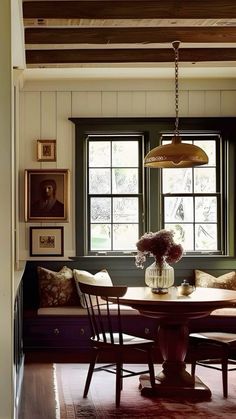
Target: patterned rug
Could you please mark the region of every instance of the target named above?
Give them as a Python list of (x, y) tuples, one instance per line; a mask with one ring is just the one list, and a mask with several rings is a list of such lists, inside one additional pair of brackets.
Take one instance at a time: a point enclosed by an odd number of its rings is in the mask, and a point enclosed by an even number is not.
[[(107, 373), (102, 371), (94, 373), (87, 399), (82, 397), (88, 366), (87, 364), (55, 364), (54, 367), (57, 393), (60, 413), (58, 417), (61, 419), (98, 418), (133, 418), (145, 419), (154, 418), (160, 419), (205, 418), (236, 418), (236, 371), (229, 372), (229, 394), (228, 399), (223, 399), (222, 390), (221, 372), (201, 367), (197, 367), (197, 374), (205, 384), (209, 386), (212, 392), (212, 398), (210, 401), (198, 402), (159, 398), (152, 398), (141, 396), (138, 386), (138, 376), (124, 379), (123, 389), (121, 395), (121, 404), (119, 409), (115, 408), (115, 375)], [(157, 372), (160, 368), (159, 365), (155, 368)]]

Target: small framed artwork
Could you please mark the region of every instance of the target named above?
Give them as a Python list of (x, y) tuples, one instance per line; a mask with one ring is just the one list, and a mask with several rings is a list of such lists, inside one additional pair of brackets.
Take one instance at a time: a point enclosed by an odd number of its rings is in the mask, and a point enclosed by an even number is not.
[(37, 140), (37, 161), (43, 162), (52, 161), (56, 161), (56, 140)]
[(62, 221), (67, 222), (69, 219), (69, 174), (70, 174), (68, 169), (50, 169), (46, 170), (42, 169), (27, 169), (25, 172), (25, 221), (52, 222)]
[(30, 256), (64, 256), (64, 231), (63, 227), (57, 227), (51, 226), (53, 227), (30, 227)]

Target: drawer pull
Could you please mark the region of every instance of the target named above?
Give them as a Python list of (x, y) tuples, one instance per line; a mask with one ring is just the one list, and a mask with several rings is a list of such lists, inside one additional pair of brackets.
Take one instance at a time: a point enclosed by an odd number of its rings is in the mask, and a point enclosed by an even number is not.
[(150, 334), (150, 329), (149, 328), (145, 328), (144, 331), (146, 335)]
[(80, 331), (80, 335), (84, 335), (85, 333), (85, 332), (84, 328), (81, 328)]
[(58, 328), (55, 328), (53, 331), (55, 335), (58, 335), (60, 332)]

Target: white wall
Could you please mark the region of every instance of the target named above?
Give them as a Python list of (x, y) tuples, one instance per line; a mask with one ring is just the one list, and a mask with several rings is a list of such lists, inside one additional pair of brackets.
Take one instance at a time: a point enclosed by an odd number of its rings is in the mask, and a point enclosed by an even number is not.
[(1, 199), (0, 236), (1, 279), (0, 280), (0, 381), (0, 419), (13, 419), (13, 379), (12, 350), (13, 346), (12, 327), (12, 314), (13, 310), (12, 306), (13, 272), (13, 193), (12, 154), (13, 145), (12, 136), (12, 76), (11, 53), (11, 2), (8, 0), (1, 0), (0, 27), (0, 83), (1, 87), (0, 94), (0, 142), (1, 146), (0, 159), (0, 193)]
[[(20, 95), (20, 121), (21, 125), (20, 142), (20, 195), (19, 256), (20, 260), (29, 259), (29, 226), (34, 224), (24, 222), (24, 190), (23, 173), (24, 169), (41, 168), (68, 168), (71, 172), (71, 196), (70, 203), (71, 215), (69, 223), (57, 223), (64, 226), (65, 242), (65, 257), (75, 255), (75, 214), (74, 207), (75, 203), (74, 190), (74, 126), (67, 118), (72, 117), (167, 117), (174, 116), (174, 87), (173, 80), (164, 79), (150, 80), (141, 79), (91, 80), (82, 80), (26, 81)], [(189, 80), (180, 80), (180, 96), (179, 100), (180, 116), (192, 117), (228, 117), (236, 115), (236, 79), (201, 79)], [(36, 139), (57, 139), (57, 163), (39, 163), (36, 159)]]

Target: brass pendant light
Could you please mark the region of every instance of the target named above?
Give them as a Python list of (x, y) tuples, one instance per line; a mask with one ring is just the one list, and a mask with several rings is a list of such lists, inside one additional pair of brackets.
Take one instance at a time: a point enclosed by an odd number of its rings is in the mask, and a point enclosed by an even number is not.
[(183, 168), (196, 166), (206, 164), (208, 163), (208, 157), (206, 153), (199, 147), (192, 144), (182, 143), (179, 131), (179, 98), (178, 75), (178, 71), (179, 53), (178, 53), (180, 42), (175, 40), (172, 44), (175, 54), (175, 131), (171, 143), (165, 145), (161, 145), (151, 150), (146, 156), (144, 160), (144, 166), (152, 168)]

